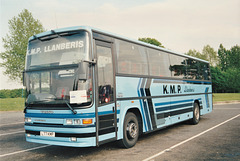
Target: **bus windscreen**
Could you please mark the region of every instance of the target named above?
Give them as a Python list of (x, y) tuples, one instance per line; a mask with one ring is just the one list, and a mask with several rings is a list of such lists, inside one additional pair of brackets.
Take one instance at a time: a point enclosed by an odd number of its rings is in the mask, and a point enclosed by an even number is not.
[[(89, 40), (88, 33), (84, 31), (77, 31), (79, 32), (67, 33), (62, 33), (58, 34), (50, 35), (30, 41), (28, 47), (26, 63), (25, 79), (27, 95), (26, 104), (29, 107), (43, 107), (44, 105), (47, 107), (56, 106), (60, 107), (61, 105), (66, 107), (70, 104), (77, 106), (85, 106), (91, 104), (92, 98), (91, 84), (92, 79), (90, 66), (88, 69), (87, 64), (82, 61), (89, 61)], [(86, 67), (84, 73), (87, 77), (83, 79), (81, 76), (83, 74), (79, 68), (84, 66), (79, 66), (82, 62)]]

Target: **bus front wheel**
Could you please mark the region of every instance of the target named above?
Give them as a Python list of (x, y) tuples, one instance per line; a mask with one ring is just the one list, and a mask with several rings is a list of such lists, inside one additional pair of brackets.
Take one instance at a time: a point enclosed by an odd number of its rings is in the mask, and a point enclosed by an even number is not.
[(124, 122), (123, 131), (123, 138), (120, 142), (120, 145), (125, 148), (129, 148), (133, 147), (136, 143), (138, 139), (139, 133), (139, 126), (137, 118), (135, 114), (131, 112), (128, 112), (126, 115)]
[(194, 104), (193, 113), (193, 117), (191, 121), (192, 124), (195, 125), (199, 123), (200, 119), (200, 109), (198, 103), (195, 102)]

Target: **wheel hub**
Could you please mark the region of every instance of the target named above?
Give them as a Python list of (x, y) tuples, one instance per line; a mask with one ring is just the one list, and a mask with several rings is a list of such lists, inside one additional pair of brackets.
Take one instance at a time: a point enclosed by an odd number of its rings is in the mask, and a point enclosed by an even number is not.
[(129, 123), (127, 127), (127, 132), (129, 137), (133, 139), (137, 136), (137, 131), (138, 131), (137, 127), (135, 123)]
[(199, 109), (197, 108), (195, 108), (195, 115), (197, 120), (198, 120), (200, 116), (199, 115)]

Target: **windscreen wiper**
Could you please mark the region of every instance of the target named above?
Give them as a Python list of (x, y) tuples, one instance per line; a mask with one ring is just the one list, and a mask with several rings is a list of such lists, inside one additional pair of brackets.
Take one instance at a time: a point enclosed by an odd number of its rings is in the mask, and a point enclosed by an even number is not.
[[(73, 114), (77, 114), (77, 111), (72, 108), (74, 107), (71, 107), (69, 103), (65, 100), (64, 101), (68, 107), (73, 113)], [(23, 113), (26, 113), (26, 111), (28, 107), (27, 104), (24, 109)], [(42, 101), (34, 101), (34, 103), (39, 102), (46, 102), (46, 100)]]
[(66, 100), (64, 100), (69, 109), (74, 113), (72, 114), (77, 114), (77, 111), (74, 110)]
[[(73, 109), (75, 108), (71, 107), (69, 103), (65, 100), (64, 101), (68, 107), (73, 113), (73, 114), (77, 114), (77, 111)], [(55, 97), (55, 100), (59, 100), (61, 99), (56, 99)], [(51, 99), (53, 98), (48, 98)]]
[[(73, 109), (75, 108), (71, 107), (69, 103), (65, 100), (64, 101), (68, 107), (73, 113), (73, 114), (77, 114), (77, 111)], [(60, 99), (56, 99), (54, 100), (58, 100)]]

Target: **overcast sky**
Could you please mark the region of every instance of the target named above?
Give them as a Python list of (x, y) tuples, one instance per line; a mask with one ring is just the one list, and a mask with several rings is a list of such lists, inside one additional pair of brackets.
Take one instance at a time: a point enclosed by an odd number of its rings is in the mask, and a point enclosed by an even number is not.
[[(217, 50), (221, 42), (228, 49), (233, 46), (240, 43), (240, 0), (152, 0), (86, 0), (0, 0), (1, 4), (0, 13), (1, 11), (0, 28), (0, 51), (4, 51), (1, 37), (5, 37), (8, 32), (8, 21), (19, 14), (24, 9), (28, 9), (33, 15), (34, 19), (39, 19), (47, 30), (58, 28), (73, 26), (79, 26), (86, 25), (94, 27), (134, 39), (141, 37), (148, 37), (155, 38), (161, 42), (165, 47), (174, 51), (182, 53), (186, 53), (190, 49), (195, 49), (201, 51), (203, 47), (208, 44), (216, 50)], [(1, 83), (0, 89), (8, 89), (22, 87), (15, 82), (10, 81), (2, 74), (3, 68), (0, 69)]]

